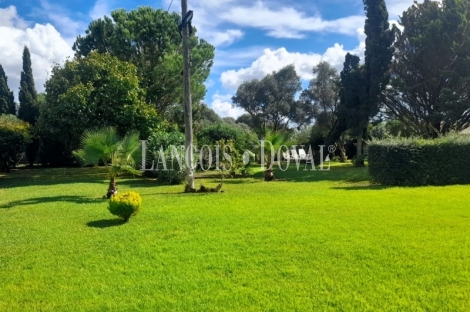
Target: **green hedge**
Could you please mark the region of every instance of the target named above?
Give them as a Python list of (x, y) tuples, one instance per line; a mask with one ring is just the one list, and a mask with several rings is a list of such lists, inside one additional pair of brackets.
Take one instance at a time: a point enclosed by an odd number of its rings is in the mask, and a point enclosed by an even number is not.
[(433, 140), (415, 139), (387, 140), (371, 142), (368, 147), (368, 152), (369, 172), (373, 181), (386, 185), (403, 186), (438, 185), (461, 184), (470, 184), (470, 135), (462, 135), (455, 134)]

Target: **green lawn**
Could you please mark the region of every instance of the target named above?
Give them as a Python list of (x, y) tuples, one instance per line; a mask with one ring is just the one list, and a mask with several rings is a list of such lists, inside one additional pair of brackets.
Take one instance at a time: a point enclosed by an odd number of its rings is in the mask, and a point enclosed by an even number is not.
[[(457, 311), (470, 311), (470, 186), (403, 188), (386, 188), (368, 183), (367, 169), (336, 165), (328, 172), (277, 172), (278, 182), (263, 182), (259, 173), (253, 178), (225, 180), (224, 194), (182, 194), (183, 186), (156, 186), (154, 181), (129, 178), (117, 181), (119, 190), (136, 190), (143, 196), (143, 211), (123, 225), (107, 211), (107, 201), (100, 198), (107, 190), (107, 181), (100, 170), (91, 168), (18, 170), (0, 177), (0, 311)], [(215, 186), (218, 181), (205, 179), (205, 186)]]

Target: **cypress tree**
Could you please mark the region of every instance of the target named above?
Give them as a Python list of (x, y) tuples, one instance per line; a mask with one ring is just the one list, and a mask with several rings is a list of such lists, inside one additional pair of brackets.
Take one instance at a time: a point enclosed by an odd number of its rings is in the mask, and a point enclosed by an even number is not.
[(8, 82), (8, 79), (1, 64), (0, 65), (0, 115), (3, 114), (16, 114), (16, 109), (15, 105), (13, 92), (9, 89), (7, 82)]
[[(19, 92), (19, 99), (20, 105), (18, 111), (18, 117), (34, 126), (39, 115), (39, 112), (37, 102), (37, 93), (35, 87), (31, 64), (31, 58), (29, 50), (25, 45), (23, 53), (23, 71), (21, 72), (21, 76)], [(26, 156), (29, 162), (31, 167), (36, 159), (39, 146), (39, 140), (35, 137), (32, 142), (26, 147)]]
[(343, 95), (340, 99), (340, 107), (338, 107), (338, 120), (328, 137), (326, 145), (334, 144), (345, 130), (351, 130), (351, 134), (357, 136), (357, 155), (362, 156), (362, 141), (370, 119), (378, 114), (383, 98), (383, 93), (389, 81), (389, 70), (393, 53), (393, 49), (392, 45), (395, 37), (395, 29), (390, 29), (388, 19), (388, 12), (384, 0), (363, 0), (366, 17), (364, 32), (366, 36), (365, 61), (363, 66), (359, 66), (359, 58), (350, 55), (346, 55), (344, 69), (341, 75), (341, 88)]
[(19, 118), (29, 123), (34, 126), (39, 113), (37, 105), (37, 93), (35, 87), (33, 75), (31, 65), (31, 58), (29, 50), (25, 45), (23, 53), (23, 69), (21, 73), (20, 87), (19, 90), (19, 99), (20, 105), (18, 113)]
[(384, 0), (364, 0), (364, 5), (366, 16), (364, 31), (366, 35), (365, 47), (365, 56), (364, 69), (366, 93), (366, 103), (364, 103), (365, 109), (368, 113), (370, 119), (379, 113), (380, 105), (383, 101), (382, 96), (385, 89), (390, 80), (389, 70), (393, 54), (393, 45), (395, 34), (395, 30), (389, 28), (388, 13)]

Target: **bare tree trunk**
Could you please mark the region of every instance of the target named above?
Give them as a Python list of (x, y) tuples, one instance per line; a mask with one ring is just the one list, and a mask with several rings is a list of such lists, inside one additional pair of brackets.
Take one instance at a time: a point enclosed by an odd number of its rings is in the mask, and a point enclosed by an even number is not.
[(106, 196), (108, 199), (113, 195), (117, 194), (116, 182), (114, 177), (112, 178), (111, 178)]
[(362, 134), (357, 137), (357, 149), (356, 156), (362, 156), (362, 150), (363, 142), (362, 133), (360, 133)]
[(343, 141), (338, 141), (338, 143), (337, 143), (340, 153), (340, 161), (344, 163), (345, 162), (347, 161), (347, 158), (344, 145)]

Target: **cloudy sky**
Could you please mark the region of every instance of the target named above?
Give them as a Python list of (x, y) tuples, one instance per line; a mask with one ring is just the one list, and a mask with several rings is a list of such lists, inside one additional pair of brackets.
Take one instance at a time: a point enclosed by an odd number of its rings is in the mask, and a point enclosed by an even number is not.
[[(365, 19), (362, 0), (188, 0), (188, 8), (194, 11), (193, 25), (198, 28), (198, 36), (204, 38), (216, 47), (215, 61), (210, 77), (206, 83), (208, 90), (205, 100), (219, 115), (236, 117), (243, 113), (240, 109), (232, 108), (230, 99), (242, 81), (260, 77), (293, 63), (305, 86), (312, 77), (311, 72), (313, 67), (322, 60), (328, 61), (340, 70), (347, 51), (362, 57), (364, 48), (363, 24)], [(73, 54), (71, 47), (77, 35), (82, 34), (92, 20), (107, 15), (113, 10), (120, 8), (130, 10), (139, 6), (149, 6), (181, 12), (180, 0), (139, 0), (79, 0), (69, 1), (47, 0), (0, 0), (0, 61), (7, 75), (10, 88), (17, 93), (22, 63), (21, 57), (24, 44), (29, 47), (32, 56), (33, 72), (38, 92), (44, 91), (44, 83), (50, 74), (53, 63), (61, 63)], [(396, 20), (412, 4), (413, 0), (386, 0), (391, 21)]]

